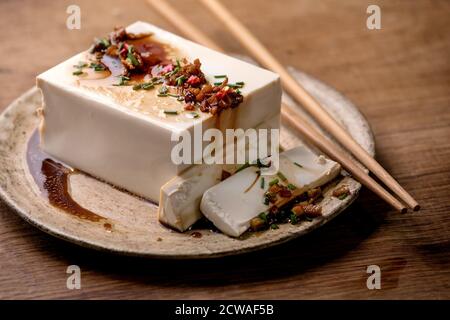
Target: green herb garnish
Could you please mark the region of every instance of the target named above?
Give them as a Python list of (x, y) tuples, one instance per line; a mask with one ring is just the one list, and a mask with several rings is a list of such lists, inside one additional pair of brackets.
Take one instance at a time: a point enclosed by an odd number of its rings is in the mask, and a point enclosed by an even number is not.
[(261, 189), (264, 189), (265, 187), (265, 181), (264, 177), (261, 177), (261, 180), (260, 185)]
[(221, 78), (225, 78), (228, 76), (226, 75), (216, 75), (213, 77), (217, 79)]
[(348, 194), (346, 193), (341, 195), (338, 197), (338, 199), (343, 200), (346, 198), (347, 198)]
[(304, 167), (300, 164), (296, 162), (294, 162), (295, 165), (301, 168), (302, 168)]
[(71, 74), (78, 76), (83, 74), (84, 72), (80, 70), (76, 70), (78, 71), (75, 71)]
[(278, 177), (282, 180), (280, 181), (286, 181), (287, 179), (281, 171), (277, 172)]
[(96, 63), (92, 62), (89, 66), (89, 67), (94, 69), (96, 71), (105, 71), (106, 69), (106, 68), (103, 64), (99, 63)]
[(178, 111), (166, 110), (164, 110), (165, 115), (166, 114), (173, 115), (177, 115), (178, 113)]
[(79, 61), (78, 64), (73, 66), (74, 67), (78, 69), (81, 69), (88, 66), (88, 64), (82, 61)]
[(236, 82), (236, 85), (240, 86), (244, 86), (245, 83), (241, 81), (240, 82)]
[(183, 75), (179, 76), (181, 77), (176, 78), (177, 87), (178, 86), (184, 85), (183, 84), (186, 79), (187, 78)]
[(272, 186), (279, 183), (279, 179), (275, 178), (277, 179), (273, 179), (273, 180), (269, 182), (269, 186)]
[(264, 212), (260, 213), (258, 216), (262, 221), (263, 219), (264, 223), (268, 223), (266, 222), (268, 221), (267, 214)]
[(167, 95), (171, 97), (177, 98), (181, 97), (179, 95), (168, 93)]
[(272, 230), (279, 229), (279, 226), (276, 224), (271, 224), (270, 227)]
[(108, 41), (106, 38), (104, 38), (100, 40), (100, 43), (106, 48), (108, 48), (110, 45), (109, 39)]
[(154, 84), (151, 82), (147, 82), (145, 83), (137, 84), (133, 86), (133, 90), (141, 90), (139, 89), (148, 90), (154, 88)]
[(113, 84), (113, 86), (124, 86), (128, 85), (128, 80), (129, 82), (130, 78), (126, 76), (121, 75), (117, 77), (119, 78), (119, 84)]
[(289, 219), (291, 223), (292, 224), (294, 225), (298, 223), (298, 219), (296, 215), (297, 214), (292, 213), (289, 218)]
[(291, 183), (290, 183), (287, 185), (288, 189), (293, 190), (295, 190), (297, 187)]
[(128, 46), (128, 51), (126, 60), (132, 64), (134, 66), (139, 66), (140, 64), (140, 63), (133, 54), (134, 47), (131, 45)]
[(214, 86), (218, 86), (222, 84), (224, 82), (214, 82)]
[(158, 93), (157, 96), (160, 97), (166, 97), (169, 95), (165, 94)]

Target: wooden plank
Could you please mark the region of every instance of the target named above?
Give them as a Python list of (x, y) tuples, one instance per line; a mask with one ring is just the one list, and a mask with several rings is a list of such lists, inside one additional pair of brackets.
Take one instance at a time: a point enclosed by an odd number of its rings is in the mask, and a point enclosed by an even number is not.
[[(284, 0), (282, 5), (276, 2), (224, 0), (238, 17), (283, 61), (315, 76), (340, 90), (357, 104), (371, 123), (377, 141), (377, 158), (424, 207), (418, 214), (398, 215), (365, 189), (352, 208), (330, 224), (303, 238), (275, 248), (244, 256), (216, 260), (183, 262), (144, 260), (110, 256), (76, 247), (46, 235), (30, 226), (0, 202), (0, 298), (135, 298), (139, 299), (186, 298), (267, 298), (310, 299), (321, 298), (450, 299), (450, 111), (450, 61), (447, 56), (450, 49), (449, 2), (444, 0), (407, 2), (400, 0), (375, 2), (382, 8), (382, 30), (370, 31), (365, 28), (366, 8), (371, 2), (363, 0), (334, 1)], [(65, 28), (66, 2), (0, 1), (0, 41), (2, 48), (0, 63), (0, 110), (33, 84), (35, 75), (89, 46), (93, 37), (108, 32), (114, 25), (146, 20), (175, 31), (143, 2), (117, 0), (105, 2), (78, 1), (82, 11), (82, 30), (70, 31)], [(198, 24), (230, 51), (244, 53), (237, 43), (193, 0), (175, 2)], [(382, 268), (382, 290), (366, 289), (366, 267), (373, 263)], [(66, 289), (66, 267), (71, 264), (80, 265), (82, 272), (82, 290)]]

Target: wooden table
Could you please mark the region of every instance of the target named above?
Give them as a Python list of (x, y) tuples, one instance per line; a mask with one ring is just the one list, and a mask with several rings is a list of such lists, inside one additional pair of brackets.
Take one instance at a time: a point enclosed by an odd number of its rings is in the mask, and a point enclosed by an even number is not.
[[(236, 298), (333, 299), (337, 298), (436, 299), (450, 299), (450, 46), (450, 1), (412, 1), (316, 0), (252, 1), (225, 0), (235, 14), (284, 62), (313, 75), (338, 89), (356, 103), (371, 123), (376, 138), (377, 158), (418, 200), (424, 208), (419, 213), (399, 215), (365, 189), (352, 207), (328, 225), (305, 237), (277, 247), (248, 255), (208, 261), (161, 261), (119, 257), (98, 253), (57, 240), (33, 228), (0, 202), (0, 298), (82, 298), (151, 299), (188, 298), (221, 299)], [(94, 36), (106, 34), (114, 25), (125, 25), (137, 20), (145, 20), (176, 32), (143, 1), (76, 1), (81, 8), (82, 30), (68, 30), (65, 26), (67, 6), (74, 1), (0, 1), (0, 84), (0, 108), (4, 108), (16, 97), (32, 86), (36, 75), (89, 46)], [(196, 23), (231, 52), (243, 53), (242, 49), (197, 2), (177, 0), (177, 4)], [(366, 9), (369, 4), (378, 4), (382, 10), (382, 30), (366, 29)], [(80, 265), (82, 273), (82, 290), (66, 289), (66, 267), (72, 264)], [(380, 265), (382, 274), (382, 290), (367, 290), (367, 265)]]

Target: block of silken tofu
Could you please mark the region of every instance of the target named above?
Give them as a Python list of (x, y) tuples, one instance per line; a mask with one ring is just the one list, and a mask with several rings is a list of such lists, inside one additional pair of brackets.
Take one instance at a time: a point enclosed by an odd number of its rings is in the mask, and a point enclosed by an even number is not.
[[(168, 181), (188, 168), (191, 164), (174, 164), (171, 158), (172, 149), (179, 141), (171, 141), (172, 134), (180, 135), (188, 131), (193, 140), (195, 131), (203, 133), (208, 128), (217, 128), (223, 131), (228, 128), (280, 128), (281, 88), (279, 78), (276, 74), (194, 43), (144, 22), (136, 22), (126, 28), (128, 42), (113, 46), (117, 38), (106, 38), (97, 42), (93, 50), (99, 49), (101, 53), (82, 52), (41, 74), (36, 79), (43, 96), (40, 127), (41, 149), (70, 166), (83, 171), (155, 202), (159, 200), (160, 188)], [(172, 74), (187, 64), (194, 64), (195, 59), (199, 60), (205, 81), (212, 86), (224, 80), (223, 74), (227, 76), (229, 86), (222, 86), (227, 94), (242, 95), (243, 99), (237, 107), (230, 107), (216, 114), (213, 106), (202, 103), (191, 103), (192, 108), (187, 108), (188, 100), (186, 93), (177, 95), (178, 87), (173, 88), (164, 82)], [(155, 64), (145, 72), (132, 76), (124, 76), (124, 66), (127, 62), (133, 67), (141, 65)], [(195, 88), (197, 77), (193, 76), (175, 78), (176, 85)], [(206, 105), (210, 113), (200, 110)], [(192, 160), (198, 160), (198, 155), (192, 155)], [(141, 56), (132, 58), (137, 51)]]

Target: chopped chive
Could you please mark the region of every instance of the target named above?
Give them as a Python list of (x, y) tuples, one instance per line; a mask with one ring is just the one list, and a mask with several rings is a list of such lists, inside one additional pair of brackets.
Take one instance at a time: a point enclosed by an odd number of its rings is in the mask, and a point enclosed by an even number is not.
[(348, 194), (346, 193), (341, 195), (338, 197), (338, 199), (343, 200), (346, 198), (347, 198)]
[(79, 61), (77, 65), (74, 65), (72, 66), (78, 69), (81, 69), (88, 66), (88, 64), (82, 61)]
[(154, 88), (154, 84), (150, 82), (149, 83), (145, 83), (141, 85), (141, 88), (145, 90), (150, 90), (148, 89)]
[(225, 78), (228, 76), (226, 75), (216, 75), (213, 77), (217, 79), (221, 78)]
[(143, 87), (142, 86), (141, 84), (136, 84), (138, 85), (135, 85), (131, 88), (134, 90), (139, 90)]
[(100, 40), (100, 43), (106, 48), (110, 46), (110, 44), (109, 40), (108, 40), (105, 38), (104, 38)]
[(279, 229), (279, 226), (276, 224), (271, 224), (270, 227), (272, 230)]
[(183, 75), (182, 75), (177, 78), (176, 79), (177, 86), (181, 86), (184, 82), (186, 79), (187, 78)]
[(236, 82), (236, 85), (243, 86), (245, 83), (242, 81), (238, 82)]
[(265, 212), (261, 212), (258, 217), (264, 221), (266, 224), (268, 220), (267, 214)]
[(120, 79), (118, 84), (113, 84), (113, 86), (124, 86), (128, 85), (128, 81), (131, 79), (129, 77), (121, 75), (120, 77), (119, 75), (119, 79)]
[(282, 180), (280, 181), (286, 181), (287, 179), (284, 174), (280, 171), (278, 172), (277, 173), (278, 177)]
[(291, 183), (290, 183), (287, 185), (288, 189), (293, 190), (295, 190), (297, 187)]
[(165, 115), (166, 114), (173, 115), (177, 115), (178, 113), (178, 111), (166, 110), (164, 110)]
[(176, 66), (179, 70), (181, 67), (181, 65), (179, 59), (176, 59)]
[(160, 93), (156, 95), (159, 97), (166, 97), (169, 95), (165, 94), (162, 94)]
[(227, 86), (229, 86), (231, 88), (242, 88), (243, 86), (244, 85), (232, 84), (227, 84)]
[(223, 82), (214, 82), (214, 85), (217, 86), (221, 85)]
[(79, 70), (75, 71), (71, 74), (78, 76), (78, 75), (82, 75), (83, 73), (83, 71)]
[(296, 223), (297, 225), (298, 220), (297, 216), (293, 213), (292, 213), (289, 218), (291, 224), (295, 225)]
[(179, 98), (179, 95), (168, 93), (167, 95), (171, 97), (178, 98)]
[(261, 213), (257, 216), (266, 223), (267, 223), (267, 214), (264, 212)]
[(237, 94), (241, 94), (241, 92), (238, 88), (236, 91)]
[(304, 167), (300, 164), (296, 162), (294, 162), (295, 165), (301, 168), (302, 168)]
[(261, 184), (260, 182), (261, 189), (264, 189), (265, 185), (265, 181), (264, 177), (261, 177)]
[(272, 185), (278, 184), (279, 180), (280, 179), (273, 179), (273, 180), (269, 182), (269, 186), (274, 186)]

